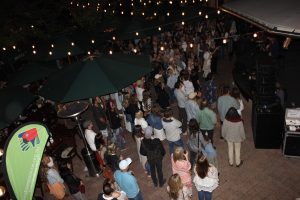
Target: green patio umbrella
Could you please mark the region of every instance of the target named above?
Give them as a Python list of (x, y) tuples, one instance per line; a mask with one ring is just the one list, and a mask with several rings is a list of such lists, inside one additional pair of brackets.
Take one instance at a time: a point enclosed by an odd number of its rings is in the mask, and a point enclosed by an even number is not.
[(0, 129), (4, 128), (8, 126), (15, 120), (17, 119), (17, 118), (24, 110), (35, 98), (35, 96), (33, 95), (25, 89), (18, 87), (13, 87), (11, 88), (5, 88), (0, 90)]
[(43, 62), (33, 62), (35, 63), (31, 63), (24, 65), (22, 69), (16, 72), (9, 78), (8, 85), (11, 86), (20, 86), (35, 81), (42, 79), (50, 75), (56, 71), (58, 70), (56, 65), (54, 64), (47, 63)]
[(101, 55), (101, 56), (85, 62), (77, 63), (71, 65), (63, 69), (56, 74), (49, 78), (47, 84), (40, 90), (40, 95), (46, 98), (59, 102), (68, 102), (83, 99), (85, 99), (99, 95), (104, 95), (112, 93), (124, 88), (148, 73), (151, 71), (150, 60), (148, 56), (143, 56), (119, 54), (113, 54), (111, 55)]

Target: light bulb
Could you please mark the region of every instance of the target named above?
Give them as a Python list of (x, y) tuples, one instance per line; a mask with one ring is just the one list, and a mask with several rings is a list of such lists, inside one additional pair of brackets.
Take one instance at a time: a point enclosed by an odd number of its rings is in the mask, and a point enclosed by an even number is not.
[(186, 13), (182, 12), (182, 16), (186, 15), (184, 14)]
[(124, 13), (122, 10), (121, 12), (122, 16)]
[(139, 34), (137, 31), (136, 33), (135, 33), (137, 37)]
[(167, 16), (170, 16), (170, 14), (171, 13), (167, 12)]
[(11, 47), (14, 49), (16, 49), (16, 46), (14, 45)]
[(208, 19), (208, 15), (205, 15), (205, 18)]
[(31, 25), (31, 28), (34, 28), (34, 25)]
[(4, 50), (2, 51), (6, 51), (6, 48), (5, 47), (1, 48)]
[(183, 21), (180, 23), (183, 25), (186, 23)]
[(227, 40), (225, 39), (223, 39), (223, 44), (226, 44), (227, 42)]
[(253, 36), (255, 38), (258, 36), (257, 33), (254, 33)]
[(191, 42), (190, 47), (191, 48), (193, 48), (193, 44)]
[(201, 11), (197, 14), (202, 15), (202, 12)]
[(35, 47), (35, 45), (32, 45), (33, 50)]
[(116, 40), (115, 36), (113, 36), (112, 39), (115, 40)]
[(169, 0), (169, 4), (172, 4), (174, 2), (170, 1)]
[(96, 42), (93, 40), (91, 40), (91, 43), (94, 44)]
[(154, 17), (155, 16), (158, 14), (154, 13)]
[(33, 50), (33, 54), (36, 54), (36, 52), (37, 51)]
[(71, 46), (74, 46), (75, 45), (74, 42), (71, 42)]
[(89, 55), (92, 53), (89, 51), (86, 53)]
[(70, 50), (67, 54), (70, 56), (71, 54)]
[(0, 186), (0, 197), (4, 196), (4, 195), (6, 192), (6, 190), (4, 186)]
[(162, 51), (164, 51), (164, 46), (161, 46), (160, 49)]
[(113, 53), (111, 49), (109, 52), (110, 55)]
[(137, 53), (137, 49), (134, 48), (133, 51), (135, 53)]
[(51, 47), (54, 48), (54, 44), (51, 44)]
[(161, 31), (161, 27), (158, 27), (158, 30)]
[(52, 55), (52, 53), (53, 52), (49, 51), (49, 55)]
[(217, 14), (220, 14), (221, 13), (219, 9), (217, 12)]
[(135, 13), (131, 12), (131, 16), (132, 15)]
[(143, 17), (145, 14), (143, 11), (142, 13)]

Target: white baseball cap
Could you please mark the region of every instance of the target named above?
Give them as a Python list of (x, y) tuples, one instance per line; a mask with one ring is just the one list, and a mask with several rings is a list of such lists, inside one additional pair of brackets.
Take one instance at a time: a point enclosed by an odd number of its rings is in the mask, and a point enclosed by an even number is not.
[(122, 170), (126, 169), (132, 162), (132, 159), (128, 157), (128, 158), (125, 159), (120, 161), (119, 164), (119, 168)]

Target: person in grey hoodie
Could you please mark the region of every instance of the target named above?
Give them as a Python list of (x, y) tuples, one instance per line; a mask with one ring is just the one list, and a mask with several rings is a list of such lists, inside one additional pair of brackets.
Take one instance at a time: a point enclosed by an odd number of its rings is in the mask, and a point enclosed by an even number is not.
[(173, 117), (173, 114), (171, 110), (167, 110), (164, 115), (164, 118), (162, 119), (162, 123), (164, 130), (165, 128), (166, 138), (169, 143), (169, 151), (171, 155), (174, 151), (174, 145), (184, 147), (183, 140), (182, 142), (181, 135), (182, 131), (181, 129), (182, 123), (178, 120)]

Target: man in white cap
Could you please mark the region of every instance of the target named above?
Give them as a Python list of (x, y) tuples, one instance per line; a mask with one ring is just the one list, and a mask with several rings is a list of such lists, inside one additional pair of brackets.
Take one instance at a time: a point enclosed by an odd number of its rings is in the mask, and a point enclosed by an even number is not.
[(143, 200), (143, 197), (139, 187), (136, 179), (132, 172), (133, 171), (129, 171), (129, 167), (132, 162), (131, 158), (128, 158), (124, 159), (119, 162), (119, 166), (120, 170), (116, 170), (115, 174), (114, 172), (114, 177), (117, 183), (123, 192), (124, 191), (127, 195), (129, 200)]

